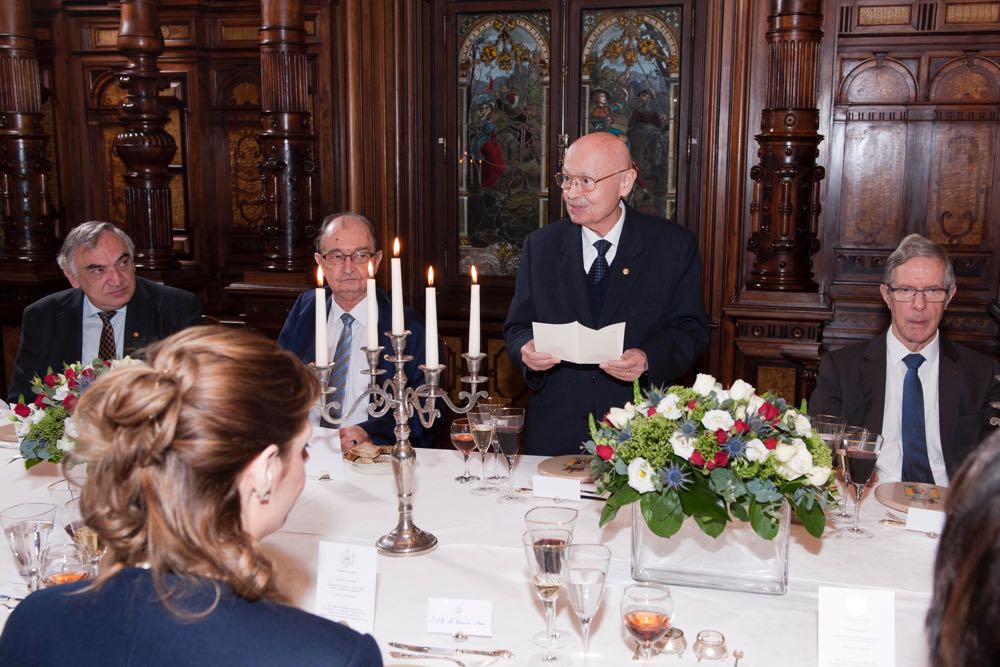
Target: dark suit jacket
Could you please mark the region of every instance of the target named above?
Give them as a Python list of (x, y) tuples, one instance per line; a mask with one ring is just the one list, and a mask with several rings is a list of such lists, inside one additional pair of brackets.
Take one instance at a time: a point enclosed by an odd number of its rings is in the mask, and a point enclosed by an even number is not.
[[(291, 309), (279, 336), (278, 343), (281, 347), (293, 353), (306, 363), (315, 362), (315, 289), (309, 289), (301, 294)], [(419, 386), (425, 381), (418, 365), (425, 363), (425, 326), (414, 309), (404, 308), (404, 325), (411, 333), (407, 340), (406, 353), (414, 358), (404, 366), (409, 386)], [(392, 354), (391, 341), (385, 332), (391, 328), (391, 300), (382, 290), (377, 290), (377, 299), (379, 344), (385, 348), (379, 367), (387, 372), (379, 377), (379, 385), (395, 373), (395, 366), (385, 359), (385, 354)], [(395, 420), (391, 411), (379, 418), (370, 417), (359, 425), (365, 430), (375, 444), (394, 444), (396, 439), (394, 434)], [(415, 446), (430, 446), (432, 436), (420, 423), (415, 415), (409, 420), (411, 444)], [(331, 311), (332, 293), (328, 285), (326, 291), (327, 313)], [(360, 347), (365, 341), (357, 341)]]
[[(149, 571), (128, 567), (110, 578), (100, 590), (71, 595), (88, 582), (53, 587), (31, 594), (12, 612), (0, 637), (0, 653), (4, 667), (90, 666), (155, 667), (240, 665), (245, 667), (287, 665), (337, 667), (367, 667), (383, 664), (375, 639), (334, 622), (291, 607), (268, 601), (250, 602), (238, 597), (224, 585), (217, 607), (205, 617), (195, 620), (178, 620), (158, 601)], [(202, 582), (185, 608), (195, 611), (207, 608), (213, 598), (211, 587)]]
[[(1000, 385), (996, 378), (1000, 371), (997, 361), (941, 336), (940, 341), (939, 382), (939, 418), (942, 450), (949, 478), (954, 476), (964, 459), (993, 429), (989, 424), (990, 417), (998, 413), (989, 403), (1000, 400)], [(823, 355), (816, 386), (809, 400), (808, 408), (811, 415), (826, 414), (845, 416), (850, 424), (881, 432), (883, 424), (887, 357), (886, 344), (887, 332), (868, 341), (854, 344)]]
[[(81, 289), (72, 288), (45, 297), (28, 306), (23, 313), (21, 337), (9, 394), (9, 401), (14, 403), (22, 393), (28, 401), (33, 398), (30, 388), (34, 375), (44, 375), (49, 367), (58, 372), (67, 364), (79, 362), (89, 363), (93, 360), (82, 360), (82, 335), (83, 293)], [(129, 355), (150, 344), (200, 322), (201, 304), (198, 295), (136, 277), (136, 290), (127, 306), (123, 350), (124, 354)]]
[(530, 371), (522, 364), (520, 348), (533, 338), (532, 322), (563, 323), (576, 322), (597, 329), (617, 322), (626, 322), (624, 349), (639, 348), (647, 355), (649, 368), (643, 382), (656, 385), (668, 383), (688, 371), (708, 345), (708, 320), (703, 306), (699, 256), (694, 236), (678, 225), (628, 208), (615, 257), (606, 280), (611, 280), (599, 319), (593, 320), (582, 261), (582, 228), (565, 218), (530, 234), (524, 242), (514, 295), (504, 329), (507, 352), (533, 391), (526, 418), (525, 451), (531, 454), (555, 455), (579, 452), (581, 443), (588, 439), (588, 414), (602, 419), (610, 407), (623, 405), (632, 399), (632, 383), (621, 383), (594, 366), (580, 366), (564, 362), (545, 372)]

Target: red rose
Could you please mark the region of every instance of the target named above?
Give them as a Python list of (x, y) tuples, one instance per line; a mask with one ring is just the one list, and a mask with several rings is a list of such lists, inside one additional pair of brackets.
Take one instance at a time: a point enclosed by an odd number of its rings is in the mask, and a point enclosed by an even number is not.
[(696, 407), (697, 403), (695, 399), (693, 399), (688, 402), (687, 407), (688, 409), (693, 411)]
[(690, 462), (697, 466), (705, 466), (705, 460), (703, 456), (699, 451), (695, 450), (692, 454), (690, 458)]
[(728, 439), (728, 433), (722, 429), (718, 429), (715, 433), (718, 444), (725, 444)]
[(729, 462), (729, 458), (728, 453), (720, 451), (715, 454), (714, 461), (715, 464), (721, 467), (725, 467)]
[(20, 417), (27, 418), (30, 414), (30, 409), (23, 402), (19, 402), (13, 409), (14, 413)]
[(103, 364), (105, 367), (110, 367), (112, 363), (111, 360), (105, 360), (104, 359)]
[(43, 381), (47, 386), (51, 387), (55, 387), (58, 383), (58, 375), (54, 373), (51, 373), (44, 376)]
[(75, 370), (71, 367), (67, 367), (64, 372), (65, 377), (69, 380), (76, 378), (76, 374)]
[(94, 380), (94, 373), (93, 369), (88, 367), (82, 371), (79, 377), (82, 380)]
[(63, 406), (65, 410), (69, 413), (73, 412), (79, 399), (79, 397), (73, 394), (69, 394), (63, 401)]
[(36, 407), (40, 408), (44, 408), (44, 404), (45, 394), (37, 394), (33, 402)]
[(757, 411), (764, 419), (769, 421), (774, 419), (780, 415), (780, 410), (772, 404), (768, 402), (764, 402)]
[(652, 406), (650, 406), (647, 410), (647, 417), (651, 417), (656, 414), (656, 408)]
[(765, 447), (769, 450), (775, 449), (778, 443), (777, 439), (773, 437), (770, 437), (764, 440)]
[(705, 465), (705, 467), (709, 470), (713, 470), (716, 466), (716, 464), (713, 459), (712, 461), (708, 461)]
[(742, 420), (737, 420), (735, 424), (735, 430), (739, 433), (744, 433), (749, 430), (749, 426)]
[(596, 455), (605, 461), (609, 460), (613, 457), (614, 453), (614, 449), (612, 447), (605, 445), (597, 445), (595, 449)]

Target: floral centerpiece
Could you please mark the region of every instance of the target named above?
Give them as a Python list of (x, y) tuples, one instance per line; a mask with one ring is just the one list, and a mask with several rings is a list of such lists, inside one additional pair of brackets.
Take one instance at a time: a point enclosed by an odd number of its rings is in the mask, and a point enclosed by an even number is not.
[(24, 458), (26, 470), (44, 461), (59, 463), (67, 452), (73, 449), (78, 434), (73, 423), (72, 414), (83, 391), (98, 377), (116, 368), (136, 363), (129, 356), (119, 360), (105, 361), (98, 359), (87, 365), (78, 362), (66, 366), (61, 373), (54, 373), (51, 366), (44, 377), (34, 376), (31, 388), (35, 398), (29, 402), (21, 395), (8, 416), (15, 424), (16, 435), (20, 440), (20, 454)]
[(749, 523), (758, 535), (771, 541), (777, 535), (782, 505), (787, 500), (810, 535), (821, 536), (825, 525), (824, 509), (834, 498), (831, 450), (813, 429), (803, 409), (790, 408), (783, 399), (767, 394), (758, 397), (753, 386), (739, 379), (726, 390), (711, 375), (699, 374), (693, 387), (674, 386), (642, 391), (636, 382), (633, 402), (612, 409), (599, 423), (591, 416), (591, 439), (584, 446), (594, 456), (593, 469), (599, 490), (610, 493), (600, 520), (602, 526), (615, 517), (620, 508), (637, 501), (643, 518), (652, 532), (664, 538), (676, 534), (686, 517), (693, 517), (703, 532), (717, 538), (733, 518)]

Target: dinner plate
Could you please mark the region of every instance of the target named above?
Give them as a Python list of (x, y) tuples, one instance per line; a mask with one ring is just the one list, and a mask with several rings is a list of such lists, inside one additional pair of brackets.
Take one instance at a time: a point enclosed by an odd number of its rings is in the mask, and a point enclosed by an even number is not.
[(354, 457), (350, 451), (344, 455), (344, 459), (349, 463), (356, 472), (378, 474), (391, 471), (391, 465), (392, 459), (391, 454), (393, 447), (390, 445), (384, 445), (379, 447), (381, 453), (374, 460), (367, 460)]
[(555, 456), (544, 460), (538, 466), (538, 473), (546, 476), (576, 479), (586, 482), (590, 482), (594, 479), (591, 474), (591, 464), (593, 457), (589, 455), (578, 455)]
[(887, 507), (906, 513), (910, 507), (944, 512), (948, 489), (934, 484), (905, 482), (879, 484), (875, 489), (875, 496), (878, 501)]

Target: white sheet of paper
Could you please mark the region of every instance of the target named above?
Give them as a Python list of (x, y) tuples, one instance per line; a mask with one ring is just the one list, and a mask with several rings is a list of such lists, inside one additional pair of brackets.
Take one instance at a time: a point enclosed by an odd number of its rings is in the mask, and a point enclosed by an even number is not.
[(847, 588), (818, 586), (818, 667), (895, 667), (895, 615), (894, 592), (890, 590)]
[(564, 361), (581, 364), (595, 364), (620, 358), (623, 352), (625, 328), (626, 323), (622, 322), (607, 326), (599, 330), (590, 329), (575, 321), (567, 324), (552, 324), (533, 322), (534, 343), (536, 351), (550, 354)]
[(580, 501), (581, 488), (580, 479), (559, 478), (542, 475), (534, 475), (532, 479), (532, 491), (533, 497), (544, 498), (558, 498), (562, 500), (573, 501)]
[(345, 481), (347, 475), (340, 446), (339, 433), (338, 429), (330, 429), (314, 426), (309, 442), (309, 458), (306, 463), (306, 475), (312, 478), (322, 477), (325, 473), (331, 479), (337, 481)]
[(932, 510), (910, 507), (907, 512), (906, 529), (928, 533), (934, 533), (941, 534), (945, 523), (945, 512), (936, 510)]
[(492, 602), (488, 600), (480, 600), (445, 598), (428, 598), (427, 632), (432, 633), (440, 633), (451, 634), (461, 631), (470, 636), (492, 637)]
[(372, 633), (374, 624), (377, 565), (377, 552), (375, 547), (352, 544), (320, 541), (319, 545), (315, 611), (318, 615), (344, 624), (359, 632)]

